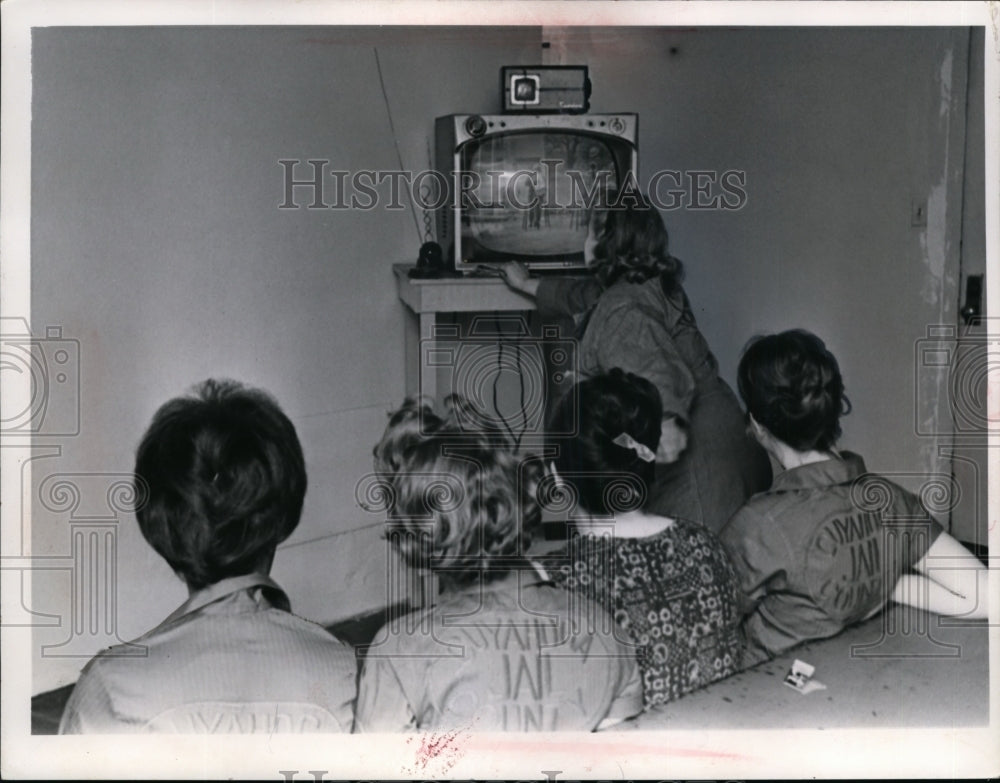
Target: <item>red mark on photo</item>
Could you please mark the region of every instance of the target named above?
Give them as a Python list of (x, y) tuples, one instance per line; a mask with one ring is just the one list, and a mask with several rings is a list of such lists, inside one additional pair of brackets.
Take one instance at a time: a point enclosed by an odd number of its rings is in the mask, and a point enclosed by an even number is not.
[[(465, 749), (459, 746), (464, 730), (460, 729), (441, 732), (433, 732), (419, 737), (420, 744), (417, 749), (414, 768), (403, 771), (412, 775), (417, 772), (424, 773), (433, 762), (438, 762), (434, 767), (435, 774), (442, 775), (453, 767), (465, 754)], [(411, 744), (415, 738), (409, 738), (406, 743)]]

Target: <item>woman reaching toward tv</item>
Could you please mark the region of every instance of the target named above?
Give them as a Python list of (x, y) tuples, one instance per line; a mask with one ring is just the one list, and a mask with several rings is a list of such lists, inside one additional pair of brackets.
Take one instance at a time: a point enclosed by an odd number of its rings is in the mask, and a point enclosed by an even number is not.
[(732, 389), (719, 377), (717, 361), (699, 330), (682, 284), (683, 264), (667, 252), (668, 235), (659, 212), (640, 200), (593, 215), (584, 249), (587, 264), (594, 272), (594, 279), (531, 278), (523, 265), (513, 262), (502, 267), (502, 276), (510, 287), (535, 297), (543, 318), (571, 316), (576, 323), (579, 341), (578, 367), (584, 380), (618, 367), (650, 380), (660, 392), (664, 414), (654, 482), (648, 489), (646, 508), (660, 514), (699, 521), (717, 533), (749, 496), (770, 486), (771, 470), (767, 454), (747, 435), (744, 414)]

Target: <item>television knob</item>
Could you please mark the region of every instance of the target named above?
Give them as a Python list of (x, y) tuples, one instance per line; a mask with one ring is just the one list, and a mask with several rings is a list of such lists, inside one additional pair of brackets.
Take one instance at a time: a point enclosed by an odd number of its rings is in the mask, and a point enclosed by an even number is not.
[(608, 126), (611, 131), (612, 132), (620, 135), (625, 132), (625, 122), (619, 117), (614, 117), (609, 120)]
[(487, 126), (486, 121), (480, 115), (472, 115), (467, 118), (465, 125), (466, 130), (469, 135), (475, 137), (481, 136), (486, 132)]

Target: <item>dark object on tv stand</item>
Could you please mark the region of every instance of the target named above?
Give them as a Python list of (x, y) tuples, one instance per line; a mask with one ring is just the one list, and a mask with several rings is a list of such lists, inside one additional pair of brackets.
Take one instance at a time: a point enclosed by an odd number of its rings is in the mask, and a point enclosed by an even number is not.
[(444, 256), (441, 246), (435, 242), (430, 241), (423, 243), (420, 249), (416, 266), (408, 272), (408, 276), (415, 279), (444, 277), (447, 273), (444, 261)]

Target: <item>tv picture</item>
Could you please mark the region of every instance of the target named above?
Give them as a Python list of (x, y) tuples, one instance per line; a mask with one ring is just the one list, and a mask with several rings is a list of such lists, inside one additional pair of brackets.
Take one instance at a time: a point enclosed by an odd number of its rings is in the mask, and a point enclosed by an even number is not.
[(534, 270), (584, 268), (583, 247), (593, 209), (609, 202), (627, 180), (637, 178), (637, 114), (592, 114), (584, 115), (454, 115), (438, 118), (436, 125), (437, 169), (450, 188), (437, 215), (438, 241), (457, 272), (472, 273), (479, 265), (518, 260)]

